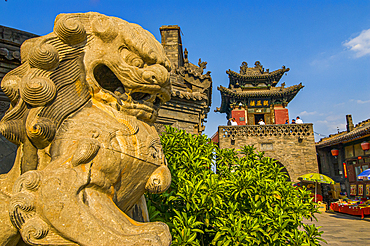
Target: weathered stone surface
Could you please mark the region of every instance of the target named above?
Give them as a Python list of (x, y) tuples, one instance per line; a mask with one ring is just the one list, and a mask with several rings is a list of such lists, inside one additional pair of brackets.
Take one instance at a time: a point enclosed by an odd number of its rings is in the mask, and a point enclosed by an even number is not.
[[(171, 245), (171, 236), (166, 223), (149, 223), (143, 195), (145, 191), (159, 193), (169, 188), (171, 176), (164, 157), (158, 135), (153, 124), (157, 118), (160, 105), (169, 100), (171, 91), (169, 79), (170, 63), (161, 46), (150, 33), (135, 24), (96, 13), (80, 14), (62, 14), (57, 16), (53, 32), (45, 36), (27, 40), (21, 47), (22, 65), (7, 74), (2, 80), (1, 88), (11, 101), (11, 105), (0, 123), (0, 132), (9, 140), (18, 146), (17, 155), (13, 168), (6, 174), (0, 176), (0, 245), (16, 245), (20, 237), (28, 245)], [(135, 215), (147, 223), (136, 222), (127, 215)]]
[(312, 124), (284, 124), (282, 125), (235, 126), (220, 126), (218, 131), (219, 135), (219, 144), (220, 148), (233, 148), (238, 149), (245, 145), (254, 145), (259, 152), (264, 151), (266, 156), (273, 158), (279, 161), (281, 165), (285, 167), (290, 177), (291, 181), (297, 182), (300, 175), (311, 173), (317, 173), (318, 170), (313, 130)]

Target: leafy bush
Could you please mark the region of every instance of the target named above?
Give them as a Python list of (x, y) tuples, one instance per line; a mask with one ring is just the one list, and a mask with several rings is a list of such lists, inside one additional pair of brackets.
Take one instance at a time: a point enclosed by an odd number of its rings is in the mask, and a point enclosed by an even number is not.
[[(163, 221), (169, 225), (173, 239), (173, 245), (319, 245), (321, 232), (314, 226), (308, 226), (302, 223), (302, 218), (315, 218), (313, 213), (318, 213), (310, 196), (310, 192), (302, 189), (295, 189), (275, 160), (265, 157), (263, 153), (256, 153), (254, 146), (245, 146), (239, 153), (233, 149), (220, 149), (204, 135), (192, 135), (169, 126), (161, 137), (162, 144), (172, 175), (172, 185), (164, 194), (147, 194), (149, 212), (151, 221)], [(215, 162), (217, 166), (217, 175), (212, 171), (211, 167)]]

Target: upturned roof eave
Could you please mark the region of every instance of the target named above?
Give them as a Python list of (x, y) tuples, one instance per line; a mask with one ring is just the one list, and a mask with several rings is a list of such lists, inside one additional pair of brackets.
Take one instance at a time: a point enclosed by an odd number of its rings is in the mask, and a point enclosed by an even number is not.
[(263, 92), (259, 91), (250, 91), (237, 92), (222, 86), (216, 88), (221, 92), (222, 95), (232, 96), (240, 98), (245, 98), (266, 97), (281, 97), (292, 96), (292, 100), (298, 92), (304, 87), (302, 84), (298, 84), (300, 85), (295, 85), (287, 88), (283, 88), (280, 90), (267, 90)]

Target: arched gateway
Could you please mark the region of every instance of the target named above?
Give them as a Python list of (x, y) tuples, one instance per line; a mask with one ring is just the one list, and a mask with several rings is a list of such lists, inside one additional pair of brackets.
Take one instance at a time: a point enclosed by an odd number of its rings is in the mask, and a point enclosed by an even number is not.
[(286, 173), (287, 177), (287, 180), (290, 181), (291, 181), (291, 179), (288, 171), (286, 167), (279, 161), (277, 161), (277, 164), (283, 169), (281, 171), (285, 173)]

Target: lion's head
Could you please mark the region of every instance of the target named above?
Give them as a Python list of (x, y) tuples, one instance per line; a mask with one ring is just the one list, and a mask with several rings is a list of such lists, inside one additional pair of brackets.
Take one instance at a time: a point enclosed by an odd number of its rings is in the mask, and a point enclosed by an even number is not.
[(91, 12), (75, 14), (59, 14), (56, 19), (53, 32), (48, 35), (28, 40), (21, 46), (21, 55), (22, 65), (6, 75), (2, 81), (1, 87), (6, 95), (11, 99), (11, 106), (0, 123), (0, 132), (11, 141), (17, 144), (29, 141), (38, 148), (44, 148), (49, 145), (62, 121), (89, 101), (93, 100), (104, 105), (147, 122), (154, 122), (158, 114), (159, 106), (170, 99), (170, 87), (169, 76), (170, 64), (161, 45), (150, 33), (139, 26), (117, 18)]

